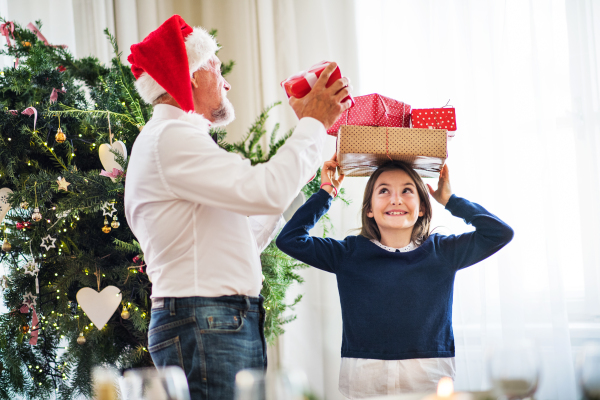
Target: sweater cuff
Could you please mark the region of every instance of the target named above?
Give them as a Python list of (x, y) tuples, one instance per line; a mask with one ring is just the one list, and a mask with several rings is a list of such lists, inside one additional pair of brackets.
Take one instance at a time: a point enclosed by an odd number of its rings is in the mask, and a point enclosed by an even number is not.
[(446, 209), (452, 213), (453, 209), (454, 209), (459, 206), (460, 198), (454, 194), (452, 194), (445, 207), (445, 209)]

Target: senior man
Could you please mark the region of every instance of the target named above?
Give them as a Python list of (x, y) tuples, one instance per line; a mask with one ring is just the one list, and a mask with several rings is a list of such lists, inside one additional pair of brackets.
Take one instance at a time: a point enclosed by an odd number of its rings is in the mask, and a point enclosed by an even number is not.
[(266, 368), (266, 346), (263, 330), (265, 314), (260, 293), (262, 282), (260, 254), (280, 216), (319, 167), (327, 129), (350, 104), (341, 100), (349, 96), (348, 79), (342, 78), (326, 89), (325, 84), (335, 67), (333, 63), (326, 68), (310, 93), (302, 99), (290, 99), (290, 104), (300, 120), (293, 134), (268, 163), (252, 166), (249, 161), (221, 149), (208, 134), (209, 126), (225, 125), (234, 119), (234, 110), (226, 95), (230, 86), (220, 73), (220, 62), (214, 53), (219, 49), (216, 41), (204, 29), (187, 25), (181, 17), (174, 15), (139, 43), (132, 46), (129, 58), (136, 81), (136, 88), (142, 98), (154, 106), (152, 117), (134, 143), (128, 168), (125, 195), (125, 210), (128, 223), (143, 249), (149, 278), (153, 282), (151, 319), (149, 330), (149, 350), (156, 366), (179, 365), (186, 371), (192, 399), (233, 399), (235, 374), (243, 368)]

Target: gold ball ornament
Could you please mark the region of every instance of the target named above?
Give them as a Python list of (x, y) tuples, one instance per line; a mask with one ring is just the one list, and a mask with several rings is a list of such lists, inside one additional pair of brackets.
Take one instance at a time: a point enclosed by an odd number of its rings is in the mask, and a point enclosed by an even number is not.
[(105, 233), (110, 233), (111, 231), (111, 227), (107, 225), (106, 225), (102, 227), (102, 231)]
[(130, 313), (127, 309), (123, 309), (122, 313), (121, 314), (121, 318), (126, 320), (130, 318)]
[(59, 127), (55, 136), (55, 138), (56, 142), (61, 143), (65, 142), (66, 140), (66, 136), (63, 132), (61, 128)]
[(40, 209), (36, 207), (35, 209), (34, 207), (34, 211), (31, 216), (33, 221), (38, 222), (42, 219), (42, 216), (39, 210)]
[(23, 334), (27, 334), (29, 332), (29, 328), (30, 329), (28, 325), (24, 325), (21, 327), (21, 331)]
[(80, 332), (79, 336), (77, 338), (77, 343), (80, 345), (82, 345), (86, 343), (86, 338), (84, 336), (83, 332)]
[(115, 229), (119, 228), (120, 224), (118, 221), (118, 219), (116, 215), (113, 217), (113, 221), (111, 223), (111, 227)]
[(5, 237), (3, 244), (2, 245), (2, 249), (4, 252), (8, 252), (10, 251), (12, 246), (11, 245)]
[(21, 44), (25, 47), (31, 47), (31, 42), (27, 41), (21, 41)]

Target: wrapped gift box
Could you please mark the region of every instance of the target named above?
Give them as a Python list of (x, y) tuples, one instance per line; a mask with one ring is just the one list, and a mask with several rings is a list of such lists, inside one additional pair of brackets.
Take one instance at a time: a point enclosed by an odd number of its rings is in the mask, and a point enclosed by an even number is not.
[[(323, 71), (330, 62), (328, 61), (323, 61), (309, 68), (308, 71), (302, 71), (297, 74), (292, 76), (281, 82), (281, 86), (286, 92), (288, 98), (292, 97), (301, 98), (307, 95), (311, 90)], [(339, 65), (332, 73), (326, 84), (326, 87), (330, 87), (334, 82), (342, 77)], [(354, 104), (353, 96), (348, 96), (342, 101), (351, 100), (353, 106)]]
[[(412, 110), (412, 127), (417, 128), (445, 129), (451, 132), (456, 131), (456, 122), (455, 109), (450, 107), (446, 108), (418, 109)], [(453, 134), (448, 133), (449, 137), (455, 136)]]
[(399, 127), (410, 127), (410, 122), (411, 106), (402, 102), (375, 93), (367, 95), (354, 97), (355, 106), (344, 112), (328, 130), (327, 133), (336, 137), (340, 126), (345, 125), (376, 126)]
[(342, 125), (338, 133), (337, 148), (337, 159), (340, 165), (340, 173), (350, 176), (370, 176), (378, 167), (391, 159), (407, 162), (423, 177), (438, 177), (447, 157), (447, 131), (442, 129), (395, 128)]

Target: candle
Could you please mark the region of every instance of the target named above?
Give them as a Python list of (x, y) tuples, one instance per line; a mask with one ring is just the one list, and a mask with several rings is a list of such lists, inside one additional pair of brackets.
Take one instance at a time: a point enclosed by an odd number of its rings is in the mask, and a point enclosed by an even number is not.
[(476, 400), (471, 394), (463, 392), (454, 392), (454, 387), (452, 379), (448, 377), (444, 377), (439, 380), (437, 390), (437, 394), (433, 394), (426, 397), (422, 400)]

